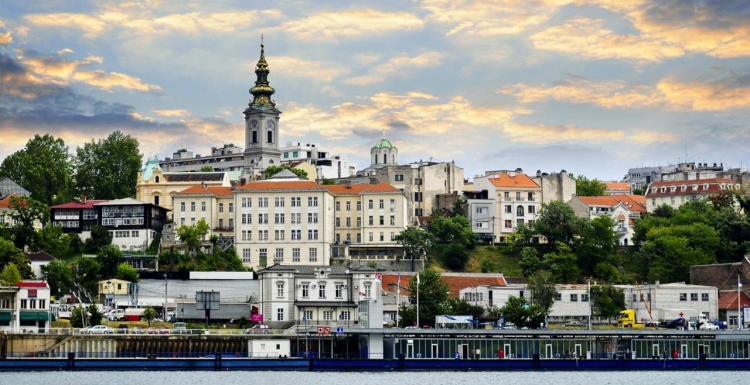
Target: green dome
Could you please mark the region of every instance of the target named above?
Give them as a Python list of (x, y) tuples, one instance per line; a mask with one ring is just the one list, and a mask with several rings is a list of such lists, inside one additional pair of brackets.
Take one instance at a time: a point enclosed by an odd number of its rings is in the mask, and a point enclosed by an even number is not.
[(377, 143), (372, 147), (374, 148), (378, 148), (378, 149), (382, 148), (386, 148), (391, 149), (395, 147), (391, 144), (391, 142), (384, 138)]

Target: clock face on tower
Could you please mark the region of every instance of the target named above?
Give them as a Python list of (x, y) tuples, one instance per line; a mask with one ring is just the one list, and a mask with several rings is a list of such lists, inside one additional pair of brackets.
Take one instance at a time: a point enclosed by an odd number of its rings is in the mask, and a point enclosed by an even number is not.
[(268, 122), (267, 120), (267, 127), (269, 128), (273, 128), (274, 126), (274, 122), (269, 120)]
[(252, 120), (250, 123), (250, 125), (252, 128), (256, 128), (258, 123), (256, 120)]

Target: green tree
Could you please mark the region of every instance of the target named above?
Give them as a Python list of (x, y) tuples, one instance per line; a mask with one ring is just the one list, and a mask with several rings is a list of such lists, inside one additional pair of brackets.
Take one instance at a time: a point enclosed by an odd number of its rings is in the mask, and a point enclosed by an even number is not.
[(191, 253), (198, 249), (202, 244), (209, 230), (209, 225), (203, 218), (194, 225), (183, 225), (178, 228), (177, 233), (179, 239), (187, 245)]
[(299, 177), (299, 178), (305, 180), (309, 178), (307, 172), (301, 169), (293, 168), (288, 164), (284, 164), (279, 166), (272, 165), (266, 168), (263, 174), (263, 179), (269, 179), (280, 172), (284, 170), (289, 170)]
[(114, 245), (109, 245), (98, 252), (96, 258), (101, 267), (99, 273), (103, 279), (109, 279), (115, 277), (119, 266), (124, 262), (124, 258), (119, 248)]
[[(485, 312), (485, 308), (480, 305), (472, 303), (462, 298), (457, 298), (453, 297), (446, 300), (446, 306), (443, 312), (444, 314), (457, 315), (471, 315), (473, 319), (477, 320), (483, 317)], [(421, 319), (421, 313), (420, 316)]]
[(11, 232), (13, 235), (14, 244), (20, 249), (24, 249), (28, 246), (32, 246), (36, 242), (37, 236), (35, 225), (37, 222), (44, 226), (49, 220), (49, 210), (46, 205), (38, 201), (28, 197), (12, 196), (9, 202), (10, 216), (13, 220), (14, 224), (11, 228)]
[(14, 286), (23, 279), (17, 268), (14, 263), (10, 263), (5, 266), (0, 274), (0, 284), (6, 286)]
[(404, 230), (393, 238), (398, 243), (403, 245), (405, 255), (410, 257), (413, 260), (431, 252), (434, 243), (434, 239), (433, 235), (415, 226), (409, 226)]
[(131, 282), (132, 283), (137, 283), (139, 280), (139, 273), (134, 267), (124, 261), (123, 263), (118, 264), (115, 275), (115, 278)]
[(95, 293), (98, 289), (98, 284), (101, 267), (101, 265), (97, 260), (97, 258), (85, 257), (81, 257), (78, 261), (76, 272), (77, 279), (86, 290), (90, 293)]
[(335, 180), (331, 179), (324, 178), (320, 183), (322, 185), (333, 185), (337, 184)]
[(105, 227), (97, 225), (93, 225), (91, 231), (91, 236), (85, 241), (84, 246), (84, 252), (91, 254), (96, 253), (103, 248), (112, 244), (112, 238), (109, 232)]
[(476, 237), (471, 230), (471, 226), (469, 220), (465, 217), (461, 215), (457, 215), (452, 217), (447, 216), (436, 210), (432, 214), (429, 226), (429, 232), (434, 235), (437, 240), (441, 243), (457, 243), (467, 247), (472, 247), (475, 243)]
[(146, 321), (147, 321), (149, 327), (151, 326), (151, 322), (157, 317), (157, 313), (156, 310), (151, 307), (146, 307), (148, 308), (145, 308), (142, 315), (142, 319)]
[(47, 135), (41, 136), (37, 134), (27, 142), (25, 148), (16, 152), (5, 158), (0, 166), (0, 177), (6, 176), (23, 186), (30, 192), (32, 198), (47, 205), (51, 205), (55, 203), (69, 201), (72, 196), (72, 167), (68, 148), (62, 139)]
[(141, 168), (143, 155), (139, 153), (139, 144), (136, 138), (124, 134), (118, 130), (113, 132), (105, 139), (94, 140), (77, 149), (75, 161), (76, 170), (75, 181), (78, 193), (92, 198), (109, 200), (135, 196), (135, 192), (137, 181), (137, 175)]
[(610, 318), (618, 315), (620, 311), (624, 310), (626, 307), (625, 298), (623, 290), (608, 284), (604, 284), (602, 285), (595, 285), (591, 287), (591, 300), (593, 301), (594, 313), (597, 316)]
[(549, 314), (554, 303), (557, 292), (554, 279), (551, 273), (543, 270), (539, 270), (532, 276), (528, 279), (528, 289), (532, 292), (533, 298), (533, 304), (539, 306), (545, 317)]
[(103, 315), (99, 310), (96, 304), (92, 304), (87, 307), (88, 320), (89, 324), (89, 325), (93, 326), (100, 325), (103, 318)]
[(646, 189), (646, 187), (640, 187), (642, 188), (637, 188), (632, 190), (632, 194), (635, 195), (641, 195), (641, 196), (645, 195)]
[(89, 315), (87, 313), (85, 307), (75, 307), (71, 312), (70, 321), (72, 328), (84, 328), (89, 325), (88, 320)]
[(205, 165), (200, 168), (199, 172), (214, 172), (214, 168), (213, 167), (208, 165)]
[[(420, 325), (433, 325), (436, 316), (440, 315), (445, 307), (445, 303), (448, 296), (449, 287), (438, 272), (431, 269), (426, 269), (417, 273), (409, 282), (408, 287), (410, 303), (416, 306), (417, 302), (417, 290), (419, 293), (419, 305)], [(419, 284), (416, 283), (419, 279)]]
[(601, 196), (606, 195), (606, 184), (596, 179), (589, 180), (588, 178), (582, 175), (578, 175), (576, 179), (576, 196)]
[(585, 220), (581, 221), (581, 228), (580, 237), (575, 238), (573, 249), (577, 257), (578, 265), (581, 272), (587, 276), (591, 276), (598, 265), (602, 262), (608, 262), (612, 263), (616, 258), (616, 254), (619, 238), (614, 229), (616, 224), (610, 216), (603, 215), (597, 217), (592, 220)]
[(521, 251), (521, 259), (519, 263), (522, 270), (522, 273), (525, 278), (528, 278), (534, 275), (536, 271), (541, 269), (543, 265), (541, 260), (538, 255), (536, 248), (530, 247), (524, 247)]
[(448, 244), (440, 244), (433, 248), (444, 266), (455, 271), (463, 271), (470, 256), (469, 252), (464, 245), (457, 243), (450, 243)]
[(544, 323), (544, 314), (542, 308), (536, 305), (531, 305), (523, 298), (512, 296), (510, 296), (504, 306), (498, 310), (500, 314), (505, 320), (505, 322), (511, 322), (520, 328), (525, 327), (532, 329), (539, 329)]
[(480, 271), (483, 273), (490, 273), (494, 272), (496, 268), (494, 263), (493, 262), (493, 261), (486, 257), (485, 257), (480, 260)]
[(53, 225), (48, 225), (37, 231), (34, 243), (31, 248), (32, 250), (37, 251), (43, 250), (55, 257), (60, 258), (65, 258), (70, 255), (72, 238), (69, 234), (64, 233), (61, 226)]
[(73, 289), (74, 285), (72, 270), (69, 266), (57, 259), (52, 261), (48, 265), (41, 266), (41, 270), (45, 276), (50, 288), (51, 294), (54, 296), (59, 298), (61, 295), (66, 293)]
[(0, 239), (0, 268), (3, 269), (8, 265), (13, 264), (23, 279), (30, 279), (35, 278), (34, 274), (31, 268), (31, 262), (25, 253), (20, 249), (16, 247), (13, 242), (4, 239)]
[(576, 257), (568, 246), (564, 244), (558, 244), (556, 252), (545, 254), (543, 262), (543, 269), (550, 271), (553, 275), (556, 282), (561, 283), (571, 283), (576, 282), (580, 275), (580, 272), (578, 268), (578, 262)]
[(553, 201), (547, 204), (543, 204), (538, 217), (534, 225), (535, 232), (546, 239), (550, 247), (555, 247), (557, 243), (562, 243), (570, 246), (580, 233), (582, 225), (582, 219), (577, 217), (573, 208), (569, 205), (561, 201)]

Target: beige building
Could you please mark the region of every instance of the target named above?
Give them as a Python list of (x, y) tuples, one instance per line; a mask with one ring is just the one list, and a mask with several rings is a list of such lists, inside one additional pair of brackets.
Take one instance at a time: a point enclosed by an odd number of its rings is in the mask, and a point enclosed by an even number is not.
[(334, 197), (334, 243), (331, 256), (336, 259), (369, 260), (395, 260), (397, 255), (403, 255), (403, 247), (394, 240), (396, 235), (400, 233), (407, 227), (408, 209), (408, 201), (403, 191), (391, 185), (384, 183), (376, 184), (350, 185), (329, 185), (325, 186)]
[(129, 281), (118, 279), (112, 279), (99, 281), (98, 284), (99, 302), (104, 298), (108, 299), (107, 303), (110, 303), (112, 299), (112, 295), (117, 296), (124, 296), (128, 295), (128, 286), (130, 283)]
[(171, 194), (174, 205), (173, 216), (175, 234), (182, 225), (194, 225), (202, 219), (210, 226), (207, 239), (214, 235), (225, 237), (234, 237), (235, 213), (234, 195), (231, 187), (198, 185)]
[(634, 221), (638, 219), (646, 210), (645, 197), (636, 195), (622, 194), (615, 195), (584, 197), (575, 197), (567, 203), (574, 209), (577, 217), (593, 219), (605, 215), (611, 217), (615, 223), (614, 231), (618, 234), (619, 240), (619, 244), (625, 246), (632, 245), (632, 240), (634, 228)]
[(174, 206), (171, 193), (179, 192), (198, 184), (203, 184), (207, 186), (212, 186), (231, 187), (231, 185), (228, 174), (224, 172), (162, 172), (157, 158), (150, 158), (139, 174), (136, 189), (136, 199), (141, 201), (155, 204), (169, 210), (173, 210)]
[(516, 231), (518, 225), (532, 226), (541, 207), (542, 199), (542, 187), (524, 173), (508, 172), (491, 174), (475, 178), (473, 185), (475, 190), (488, 190), (488, 199), (493, 199), (495, 203), (495, 209), (494, 216), (488, 219), (490, 228), (494, 230), (495, 239), (504, 243), (506, 236)]
[(679, 208), (683, 204), (691, 200), (706, 199), (711, 196), (726, 191), (737, 191), (741, 189), (741, 185), (729, 179), (717, 178), (711, 179), (685, 180), (663, 182), (652, 182), (647, 188), (645, 193), (648, 212), (652, 212), (658, 207), (665, 204), (675, 209)]

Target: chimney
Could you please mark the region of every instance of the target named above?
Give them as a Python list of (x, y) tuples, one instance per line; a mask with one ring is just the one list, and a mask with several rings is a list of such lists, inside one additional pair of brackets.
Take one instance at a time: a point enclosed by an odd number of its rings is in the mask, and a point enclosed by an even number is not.
[(86, 203), (87, 201), (87, 197), (86, 195), (82, 195), (81, 197), (81, 201), (82, 203)]
[(370, 184), (378, 184), (378, 182), (377, 178), (370, 178)]
[(247, 179), (243, 177), (243, 178), (240, 179), (240, 186), (244, 186), (247, 182)]
[(541, 177), (542, 175), (541, 170), (537, 170), (536, 173), (536, 177)]

